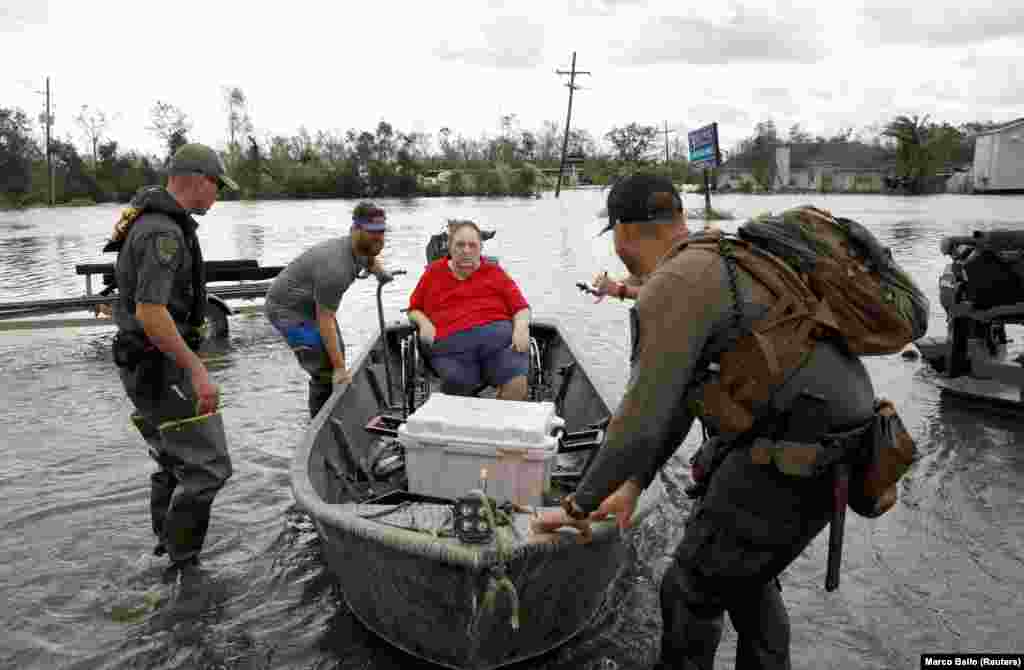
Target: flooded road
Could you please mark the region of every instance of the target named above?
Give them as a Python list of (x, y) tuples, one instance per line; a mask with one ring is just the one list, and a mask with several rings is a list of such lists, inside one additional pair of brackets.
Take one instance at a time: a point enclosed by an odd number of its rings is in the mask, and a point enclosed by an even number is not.
[[(325, 571), (313, 525), (293, 508), (288, 473), (291, 453), (306, 425), (306, 379), (261, 313), (232, 317), (230, 342), (208, 358), (212, 374), (222, 390), (225, 422), (236, 473), (216, 499), (200, 586), (164, 582), (165, 559), (153, 558), (148, 513), (149, 456), (128, 420), (130, 410), (109, 355), (111, 326), (0, 333), (0, 367), (3, 371), (0, 438), (5, 450), (0, 466), (0, 603), (0, 668), (32, 668), (420, 668), (420, 664), (375, 638), (350, 615)], [(1024, 645), (1024, 421), (976, 412), (941, 399), (933, 375), (919, 362), (894, 356), (865, 359), (878, 393), (893, 398), (922, 455), (903, 485), (899, 506), (878, 521), (848, 515), (841, 589), (828, 595), (823, 589), (827, 533), (820, 536), (781, 578), (791, 621), (794, 668), (917, 668), (920, 653), (961, 651), (1020, 652)], [(595, 238), (605, 194), (593, 189), (534, 200), (468, 198), (384, 202), (392, 228), (385, 254), (386, 266), (410, 270), (384, 290), (385, 317), (398, 319), (424, 263), (424, 244), (448, 217), (473, 218), (498, 234), (486, 247), (519, 282), (537, 317), (558, 318), (601, 363), (590, 375), (616, 404), (626, 383), (628, 330), (626, 307), (614, 300), (595, 305), (573, 286), (601, 270), (623, 272), (607, 237)], [(732, 196), (715, 197), (713, 205), (740, 217), (722, 227), (732, 231), (742, 218), (808, 201), (864, 223), (886, 244), (933, 300), (929, 335), (944, 334), (945, 323), (937, 293), (940, 237), (999, 227), (1024, 229), (1024, 197), (942, 196), (915, 199), (877, 196)], [(661, 477), (671, 499), (632, 536), (638, 559), (599, 617), (578, 639), (522, 668), (644, 668), (654, 661), (661, 632), (656, 589), (665, 558), (679, 538), (689, 502), (681, 492), (696, 436), (693, 432)], [(0, 302), (78, 296), (85, 290), (74, 264), (114, 261), (98, 253), (119, 211), (113, 206), (0, 213)], [(200, 223), (206, 259), (248, 258), (280, 266), (319, 240), (346, 233), (353, 201), (220, 203)], [(343, 299), (338, 318), (352, 361), (376, 334), (375, 284), (358, 281)], [(715, 667), (732, 668), (736, 635), (728, 631)], [(701, 208), (704, 198), (689, 195), (685, 205)]]

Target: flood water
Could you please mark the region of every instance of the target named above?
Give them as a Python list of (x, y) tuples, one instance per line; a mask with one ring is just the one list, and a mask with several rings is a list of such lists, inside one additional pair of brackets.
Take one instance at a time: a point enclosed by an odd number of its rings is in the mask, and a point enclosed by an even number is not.
[[(153, 468), (143, 443), (129, 423), (130, 409), (109, 354), (112, 327), (66, 328), (0, 333), (0, 439), (4, 452), (0, 467), (0, 668), (270, 668), (336, 669), (421, 667), (362, 628), (347, 610), (324, 566), (313, 524), (294, 508), (289, 483), (289, 460), (306, 424), (306, 378), (261, 313), (231, 317), (230, 343), (207, 361), (220, 388), (235, 474), (216, 499), (201, 580), (195, 584), (164, 583), (165, 558), (154, 558), (148, 512), (148, 477)], [(781, 578), (792, 625), (793, 668), (915, 668), (925, 652), (1021, 652), (1024, 646), (1024, 431), (1021, 420), (973, 411), (941, 399), (933, 375), (919, 362), (893, 356), (865, 359), (878, 392), (893, 398), (922, 455), (903, 485), (899, 506), (878, 521), (848, 515), (841, 588), (830, 594), (823, 591), (827, 532), (818, 538)], [(398, 319), (424, 263), (424, 242), (450, 217), (470, 217), (499, 234), (486, 247), (519, 282), (537, 317), (557, 318), (601, 364), (590, 373), (614, 405), (622, 396), (627, 370), (627, 308), (614, 299), (596, 305), (573, 286), (600, 271), (622, 272), (607, 237), (595, 238), (604, 193), (590, 189), (534, 200), (460, 198), (384, 202), (393, 231), (385, 251), (386, 266), (410, 270), (384, 290), (385, 318)], [(1024, 229), (1024, 197), (747, 196), (716, 196), (713, 204), (741, 218), (809, 201), (866, 224), (932, 298), (931, 334), (944, 334), (945, 323), (937, 293), (941, 236), (999, 227)], [(656, 589), (665, 557), (679, 539), (689, 502), (680, 492), (696, 437), (693, 432), (661, 476), (671, 498), (631, 537), (638, 558), (591, 626), (564, 647), (519, 668), (646, 668), (655, 660), (661, 632)], [(85, 288), (73, 265), (114, 261), (98, 253), (119, 211), (114, 205), (0, 213), (0, 302), (81, 295)], [(264, 265), (283, 265), (313, 243), (346, 232), (353, 201), (219, 203), (200, 223), (206, 259), (252, 258)], [(357, 282), (343, 299), (338, 319), (352, 362), (377, 332), (374, 282)], [(736, 635), (727, 630), (715, 667), (732, 668)], [(686, 206), (702, 208), (702, 197), (689, 195)]]

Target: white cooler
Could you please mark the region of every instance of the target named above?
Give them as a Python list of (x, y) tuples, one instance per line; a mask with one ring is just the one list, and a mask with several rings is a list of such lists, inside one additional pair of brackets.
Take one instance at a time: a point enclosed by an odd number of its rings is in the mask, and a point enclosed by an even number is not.
[(499, 502), (510, 501), (522, 505), (540, 505), (549, 486), (552, 461), (557, 450), (557, 438), (551, 434), (564, 425), (564, 420), (556, 415), (553, 402), (521, 402), (456, 396), (434, 393), (398, 429), (398, 437), (406, 452), (406, 468), (410, 492), (457, 499), (481, 484), (481, 468), (487, 468), (487, 493)]

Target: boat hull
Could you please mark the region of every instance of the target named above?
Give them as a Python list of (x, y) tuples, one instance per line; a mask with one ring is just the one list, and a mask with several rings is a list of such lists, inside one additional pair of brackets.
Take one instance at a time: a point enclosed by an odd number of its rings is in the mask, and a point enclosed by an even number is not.
[(952, 376), (947, 375), (949, 348), (947, 337), (927, 337), (915, 343), (923, 359), (937, 372), (934, 381), (940, 388), (943, 395), (954, 399), (968, 401), (974, 404), (1024, 411), (1024, 367), (1017, 359), (1022, 353), (1015, 347), (1003, 345), (996, 350), (995, 354), (977, 349), (969, 353), (971, 373)]
[[(425, 504), (395, 512), (402, 507), (358, 500), (356, 470), (366, 470), (366, 454), (372, 451), (363, 428), (378, 410), (381, 393), (368, 388), (366, 370), (375, 366), (372, 350), (396, 352), (408, 328), (394, 326), (354, 365), (353, 384), (336, 392), (314, 420), (293, 456), (292, 485), (297, 502), (312, 518), (323, 541), (323, 555), (352, 613), (368, 628), (395, 647), (436, 664), (461, 670), (488, 670), (543, 654), (561, 645), (584, 629), (600, 608), (613, 584), (627, 567), (634, 550), (612, 520), (593, 524), (593, 541), (583, 544), (574, 529), (535, 535), (529, 529), (530, 514), (510, 514), (510, 524), (499, 528), (492, 542), (476, 545), (437, 535), (438, 522), (451, 507)], [(556, 324), (531, 323), (531, 334), (547, 343), (544, 357), (550, 380), (568, 365), (577, 365), (562, 389), (560, 404), (569, 432), (603, 420), (611, 413), (605, 397), (589, 379), (586, 364)], [(633, 521), (640, 522), (662, 500), (662, 488), (655, 483), (641, 498)], [(400, 360), (391, 360), (390, 373), (400, 379)], [(387, 483), (377, 483), (373, 494), (387, 493)], [(401, 524), (396, 516), (407, 515)]]
[[(534, 657), (560, 646), (580, 632), (599, 610), (607, 591), (626, 564), (628, 546), (615, 536), (594, 544), (567, 543), (551, 549), (526, 552), (502, 567), (494, 566), (480, 570), (423, 557), (402, 548), (399, 543), (364, 537), (322, 523), (319, 530), (325, 542), (324, 554), (351, 611), (370, 630), (407, 653), (449, 668), (487, 670)], [(517, 609), (507, 591), (497, 591), (492, 580), (499, 569), (510, 578), (516, 589)], [(511, 625), (514, 608), (518, 610), (518, 629)], [(486, 602), (489, 592), (494, 590), (494, 602), (489, 608)]]

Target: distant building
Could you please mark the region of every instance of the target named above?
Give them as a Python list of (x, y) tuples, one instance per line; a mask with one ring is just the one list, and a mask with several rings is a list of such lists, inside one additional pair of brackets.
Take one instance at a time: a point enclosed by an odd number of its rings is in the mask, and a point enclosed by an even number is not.
[(995, 128), (978, 134), (976, 138), (973, 169), (973, 185), (975, 193), (1024, 193), (1024, 117)]
[[(781, 144), (776, 147), (775, 154), (774, 176), (770, 190), (777, 191), (872, 192), (883, 191), (885, 177), (895, 172), (895, 162), (891, 152), (881, 147), (857, 142), (822, 142), (801, 144)], [(743, 189), (751, 185), (755, 190), (762, 190), (756, 182), (753, 156), (748, 154), (733, 157), (720, 168), (717, 185), (720, 190)]]

